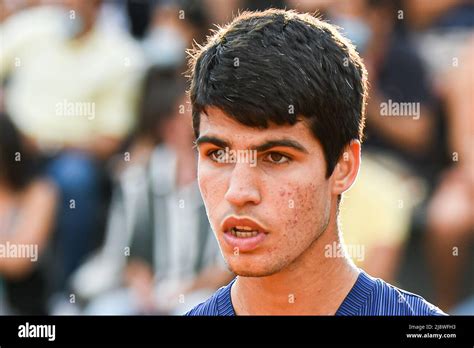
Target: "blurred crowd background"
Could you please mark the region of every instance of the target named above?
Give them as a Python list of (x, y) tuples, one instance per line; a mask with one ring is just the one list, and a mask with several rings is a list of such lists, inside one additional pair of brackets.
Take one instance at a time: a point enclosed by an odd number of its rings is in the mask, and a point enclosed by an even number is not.
[[(211, 29), (228, 22), (238, 11), (276, 7), (314, 13), (336, 25), (356, 46), (369, 70), (370, 92), (362, 167), (356, 185), (345, 195), (339, 220), (349, 252), (355, 263), (371, 274), (421, 295), (449, 313), (474, 315), (474, 126), (474, 2), (461, 0), (169, 0), (0, 0), (0, 246), (0, 314), (182, 314), (233, 278), (225, 266), (207, 221), (196, 181), (196, 161), (186, 89), (187, 49), (204, 42)], [(13, 256), (12, 249), (21, 245), (37, 246), (37, 260), (31, 255)], [(396, 113), (401, 106), (413, 106), (403, 116)]]

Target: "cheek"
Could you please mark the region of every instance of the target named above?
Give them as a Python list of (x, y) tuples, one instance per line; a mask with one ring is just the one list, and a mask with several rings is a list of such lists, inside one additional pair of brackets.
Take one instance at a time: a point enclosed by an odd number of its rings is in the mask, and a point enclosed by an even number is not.
[(273, 210), (280, 212), (277, 218), (281, 232), (281, 236), (287, 248), (293, 249), (305, 246), (310, 242), (313, 241), (322, 230), (327, 221), (327, 207), (328, 203), (327, 198), (327, 184), (324, 182), (317, 184), (310, 182), (305, 183), (300, 181), (288, 184), (277, 191), (276, 196), (279, 198), (275, 200), (277, 205)]

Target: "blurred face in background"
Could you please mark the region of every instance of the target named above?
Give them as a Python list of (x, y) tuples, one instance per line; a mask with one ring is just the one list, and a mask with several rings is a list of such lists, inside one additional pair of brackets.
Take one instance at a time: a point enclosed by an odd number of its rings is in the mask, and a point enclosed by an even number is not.
[(195, 29), (187, 18), (186, 11), (173, 4), (165, 4), (167, 5), (158, 6), (154, 9), (152, 18), (146, 38), (143, 45), (145, 53), (153, 64), (159, 66), (179, 66), (185, 64), (186, 56), (186, 49), (192, 46), (192, 42), (196, 35)]
[(151, 30), (164, 27), (168, 28), (172, 28), (178, 32), (184, 38), (187, 43), (192, 43), (194, 32), (186, 19), (186, 11), (174, 5), (167, 5), (165, 6), (159, 6), (154, 9), (152, 21), (150, 29)]
[(368, 9), (366, 6), (366, 0), (341, 0), (332, 3), (330, 7), (328, 7), (328, 15), (333, 23), (341, 28), (340, 30), (356, 47), (358, 52), (363, 53), (367, 48), (373, 36), (373, 31), (374, 29), (368, 21), (369, 17)]
[(65, 26), (66, 33), (69, 38), (78, 38), (88, 33), (94, 27), (102, 1), (103, 0), (59, 0), (51, 2), (54, 4), (62, 5), (69, 13)]

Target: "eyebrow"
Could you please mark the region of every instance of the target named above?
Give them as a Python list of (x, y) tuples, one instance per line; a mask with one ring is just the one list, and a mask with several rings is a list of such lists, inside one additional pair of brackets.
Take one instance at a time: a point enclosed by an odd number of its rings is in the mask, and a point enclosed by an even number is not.
[[(298, 142), (290, 139), (278, 139), (266, 141), (262, 144), (250, 147), (250, 149), (259, 152), (263, 152), (275, 147), (287, 147), (292, 148), (300, 152), (307, 154), (309, 153), (307, 149), (302, 145)], [(200, 136), (195, 142), (196, 146), (199, 146), (204, 143), (208, 143), (212, 144), (221, 148), (231, 147), (231, 143), (223, 139), (213, 136)]]
[(260, 145), (252, 147), (251, 149), (257, 150), (257, 152), (263, 152), (275, 147), (287, 147), (295, 149), (299, 151), (307, 154), (309, 153), (305, 147), (298, 142), (290, 139), (279, 139), (277, 140), (270, 140)]
[(230, 143), (224, 140), (217, 137), (211, 136), (200, 136), (195, 142), (196, 146), (200, 146), (200, 145), (205, 143), (209, 143), (222, 148), (230, 147)]

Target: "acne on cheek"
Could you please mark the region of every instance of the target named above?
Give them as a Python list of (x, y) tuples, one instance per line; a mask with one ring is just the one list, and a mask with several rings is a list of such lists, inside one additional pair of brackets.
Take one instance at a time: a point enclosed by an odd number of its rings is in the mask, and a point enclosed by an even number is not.
[(317, 198), (320, 193), (315, 184), (311, 183), (306, 186), (291, 187), (281, 188), (278, 193), (278, 195), (281, 199), (282, 203), (278, 210), (283, 212), (282, 216), (286, 216), (286, 220), (284, 224), (285, 228), (285, 231), (291, 231), (302, 227), (305, 228), (316, 224), (319, 213), (314, 210), (318, 208)]
[(280, 188), (278, 193), (280, 200), (287, 208), (292, 210), (295, 212), (311, 204), (311, 200), (315, 199), (314, 198), (315, 190), (315, 185), (310, 183), (308, 187), (292, 187)]
[(279, 205), (275, 211), (281, 212), (281, 216), (287, 220), (281, 225), (285, 225), (285, 230), (281, 236), (286, 239), (287, 237), (286, 232), (293, 230), (297, 226), (299, 218), (299, 214), (301, 206), (301, 194), (299, 194), (299, 187), (294, 187), (288, 186), (279, 189), (277, 194), (279, 203)]

